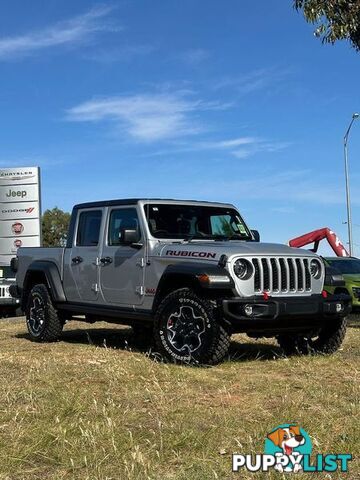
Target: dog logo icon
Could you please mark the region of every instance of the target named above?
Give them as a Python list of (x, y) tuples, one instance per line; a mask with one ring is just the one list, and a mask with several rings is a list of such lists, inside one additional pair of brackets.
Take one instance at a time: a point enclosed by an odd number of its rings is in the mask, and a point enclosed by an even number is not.
[(277, 460), (276, 462), (275, 469), (280, 472), (291, 472), (296, 473), (302, 470), (301, 460), (304, 454), (311, 455), (312, 446), (311, 441), (308, 435), (299, 425), (293, 424), (285, 424), (279, 426), (268, 434), (265, 443), (265, 454), (274, 454)]

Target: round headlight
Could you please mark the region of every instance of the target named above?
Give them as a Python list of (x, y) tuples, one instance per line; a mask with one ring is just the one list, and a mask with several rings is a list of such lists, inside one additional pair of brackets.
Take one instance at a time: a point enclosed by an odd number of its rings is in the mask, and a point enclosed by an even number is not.
[(8, 287), (6, 287), (6, 293), (9, 294), (10, 290), (10, 288)]
[(233, 269), (235, 274), (238, 278), (242, 280), (246, 280), (250, 278), (253, 272), (253, 267), (251, 263), (247, 260), (243, 259), (238, 259), (234, 264), (234, 265)]
[(322, 269), (321, 268), (321, 264), (319, 260), (313, 259), (310, 263), (310, 272), (313, 278), (318, 279), (320, 278)]

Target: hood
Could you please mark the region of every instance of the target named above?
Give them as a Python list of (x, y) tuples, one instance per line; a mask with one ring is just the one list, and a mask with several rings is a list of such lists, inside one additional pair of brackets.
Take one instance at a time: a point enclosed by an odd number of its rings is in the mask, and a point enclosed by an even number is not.
[(360, 273), (358, 274), (342, 274), (344, 279), (346, 282), (350, 282), (355, 284), (359, 284), (360, 286)]
[(198, 259), (205, 259), (214, 261), (218, 261), (223, 253), (229, 257), (236, 255), (247, 256), (286, 256), (309, 257), (318, 257), (313, 252), (303, 249), (294, 248), (281, 244), (235, 241), (218, 241), (214, 242), (208, 241), (196, 241), (186, 243), (172, 242), (160, 243), (158, 255), (168, 257), (189, 257), (193, 260)]

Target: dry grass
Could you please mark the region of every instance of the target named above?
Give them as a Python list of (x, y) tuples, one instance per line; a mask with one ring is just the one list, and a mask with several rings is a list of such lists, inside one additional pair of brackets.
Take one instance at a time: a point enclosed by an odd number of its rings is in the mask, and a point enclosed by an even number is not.
[[(273, 427), (286, 422), (298, 422), (312, 437), (315, 453), (351, 453), (355, 456), (348, 479), (360, 478), (360, 469), (356, 458), (359, 454), (359, 384), (360, 328), (349, 328), (343, 349), (332, 357), (282, 358), (280, 350), (270, 341), (253, 343), (245, 337), (234, 336), (231, 360), (211, 369), (184, 367), (155, 362), (144, 353), (128, 346), (130, 330), (101, 324), (94, 326), (73, 322), (66, 326), (62, 341), (54, 344), (38, 344), (28, 341), (23, 320), (1, 321), (0, 340), (1, 374), (0, 385), (0, 479), (154, 479), (195, 480), (240, 478), (245, 479), (265, 478), (265, 474), (231, 473), (231, 453), (262, 453), (265, 436)], [(311, 478), (344, 478), (344, 474), (336, 474)], [(272, 472), (266, 478), (274, 479), (286, 477)], [(298, 480), (311, 477), (297, 474)]]

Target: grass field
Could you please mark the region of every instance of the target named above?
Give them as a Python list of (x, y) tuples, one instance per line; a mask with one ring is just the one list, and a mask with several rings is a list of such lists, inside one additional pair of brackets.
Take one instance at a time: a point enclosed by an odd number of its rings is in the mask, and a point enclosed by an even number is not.
[(357, 458), (360, 452), (359, 370), (360, 364), (360, 327), (349, 328), (343, 348), (333, 356), (283, 358), (275, 343), (268, 341), (253, 342), (243, 336), (234, 336), (230, 360), (214, 368), (196, 368), (165, 364), (152, 360), (146, 353), (131, 343), (131, 330), (105, 324), (88, 325), (71, 321), (65, 328), (62, 341), (52, 344), (39, 344), (29, 341), (23, 319), (1, 321), (0, 335), (1, 376), (0, 391), (0, 479), (134, 479), (179, 480), (289, 478), (281, 474), (231, 473), (231, 453), (262, 453), (266, 434), (280, 423), (297, 422), (311, 435), (315, 453), (351, 453), (355, 456), (348, 475), (335, 473), (326, 475), (297, 474), (294, 478), (339, 478), (360, 479), (360, 466)]

